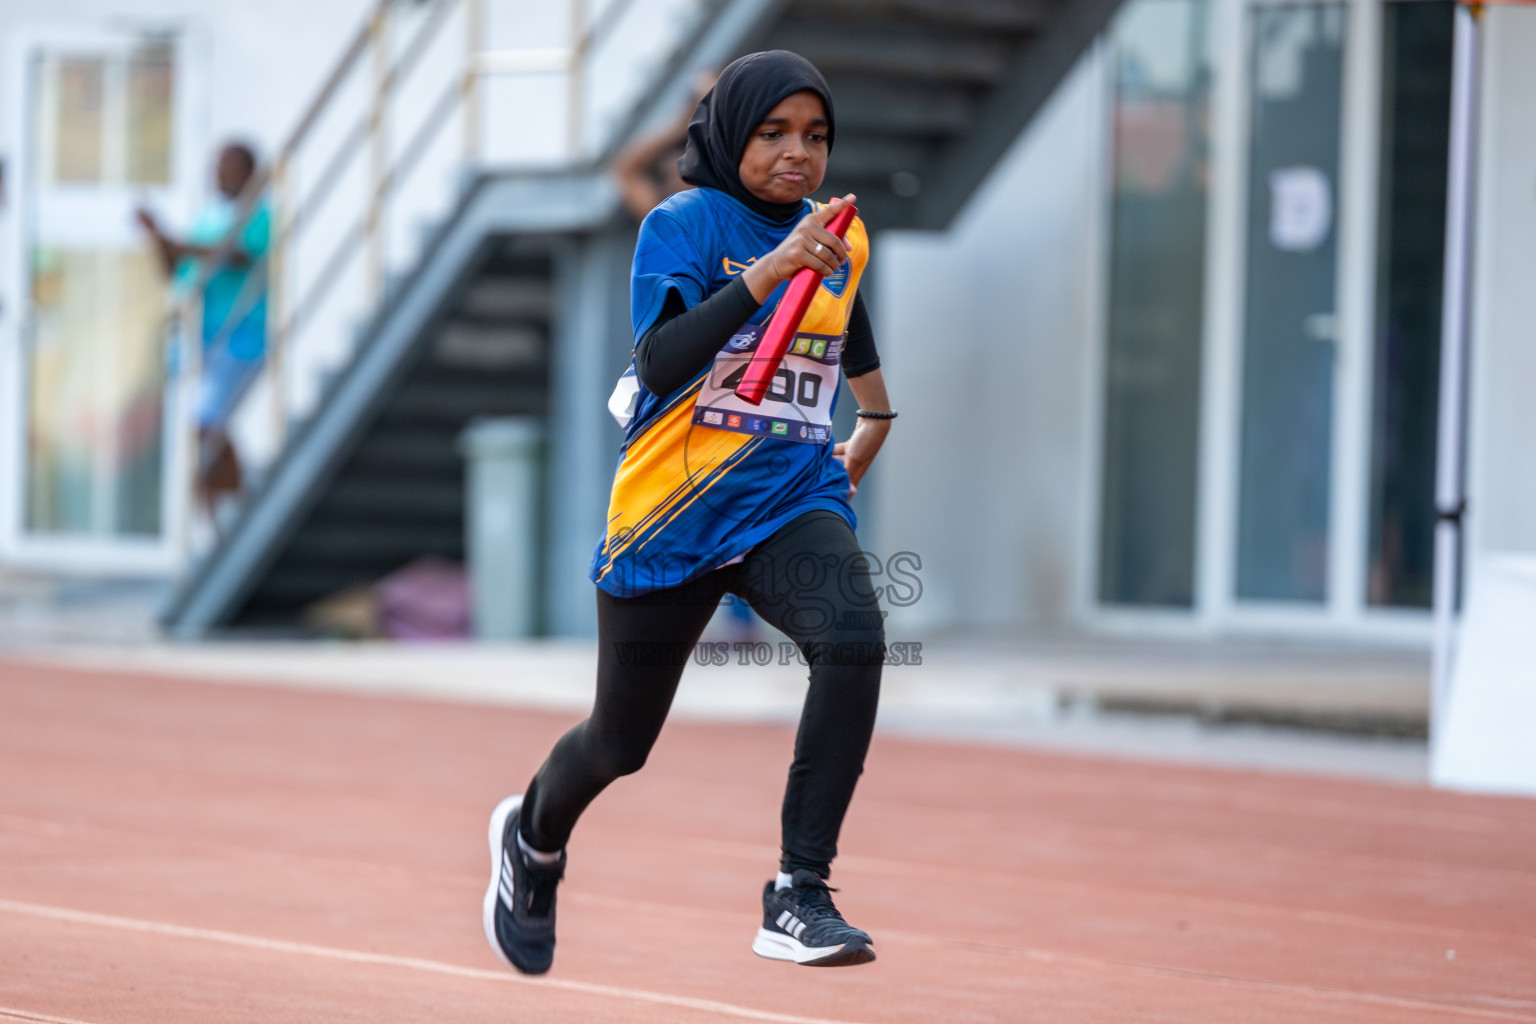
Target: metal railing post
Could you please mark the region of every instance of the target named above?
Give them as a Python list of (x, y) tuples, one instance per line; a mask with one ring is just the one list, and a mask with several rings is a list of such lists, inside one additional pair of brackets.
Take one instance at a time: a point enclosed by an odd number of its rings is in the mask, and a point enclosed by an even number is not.
[(285, 280), (289, 253), (287, 226), (290, 208), (291, 156), (284, 154), (278, 158), (273, 170), (269, 218), (271, 234), (267, 267), (267, 327), (268, 339), (266, 356), (270, 390), (270, 411), (274, 436), (279, 447), (285, 443), (288, 423), (286, 360), (289, 324), (286, 307), (287, 292)]
[(585, 67), (588, 42), (586, 10), (586, 0), (568, 0), (570, 5), (571, 39), (568, 74), (567, 119), (567, 158), (574, 161), (579, 159), (583, 132), (585, 89)]
[(184, 467), (185, 513), (182, 517), (180, 542), (184, 563), (189, 565), (196, 554), (194, 550), (194, 528), (201, 511), (199, 502), (202, 461), (200, 419), (202, 396), (202, 304), (200, 291), (191, 291), (182, 306), (173, 328), (176, 332), (175, 344), (181, 349), (178, 355), (177, 408), (186, 418), (179, 426), (187, 454)]
[(368, 125), (370, 144), (370, 185), (365, 229), (368, 255), (368, 282), (371, 295), (376, 299), (382, 298), (385, 268), (385, 224), (384, 209), (388, 171), (387, 115), (389, 98), (390, 70), (388, 7), (380, 6), (369, 26), (369, 41), (373, 70), (373, 93)]
[(481, 103), (479, 56), (483, 48), (483, 0), (463, 0), (465, 9), (465, 55), (461, 93), (464, 139), (464, 158), (467, 165), (477, 161), (480, 149)]
[(1466, 382), (1473, 269), (1482, 4), (1457, 3), (1455, 18), (1452, 108), (1443, 294), (1436, 473), (1436, 508), (1433, 604), (1434, 637), (1432, 659), (1430, 739), (1432, 753), (1443, 731), (1449, 704), (1464, 550), (1465, 479)]

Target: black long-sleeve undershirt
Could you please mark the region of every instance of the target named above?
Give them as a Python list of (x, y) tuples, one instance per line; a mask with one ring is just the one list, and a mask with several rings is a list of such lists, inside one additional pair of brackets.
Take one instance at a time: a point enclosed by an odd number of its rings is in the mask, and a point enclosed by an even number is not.
[[(668, 395), (684, 385), (706, 366), (760, 307), (742, 277), (736, 277), (730, 284), (689, 310), (676, 289), (669, 289), (661, 311), (635, 348), (636, 373), (642, 385), (654, 395)], [(851, 312), (846, 343), (841, 359), (844, 374), (851, 379), (878, 369), (880, 362), (863, 297), (856, 294)]]

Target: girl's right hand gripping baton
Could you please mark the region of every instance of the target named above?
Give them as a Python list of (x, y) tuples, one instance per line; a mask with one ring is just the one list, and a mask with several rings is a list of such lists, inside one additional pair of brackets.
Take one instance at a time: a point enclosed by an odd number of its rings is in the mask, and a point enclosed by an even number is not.
[[(793, 275), (787, 289), (742, 377), (735, 390), (736, 396), (747, 403), (758, 406), (766, 393), (805, 316), (816, 289), (822, 280), (822, 275), (810, 267), (804, 267)], [(850, 203), (841, 203), (837, 212), (827, 225), (827, 229), (842, 240), (857, 213), (857, 207)]]

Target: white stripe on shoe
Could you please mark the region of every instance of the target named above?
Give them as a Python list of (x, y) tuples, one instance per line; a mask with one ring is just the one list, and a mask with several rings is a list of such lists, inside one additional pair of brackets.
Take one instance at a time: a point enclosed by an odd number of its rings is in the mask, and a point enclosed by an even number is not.
[(501, 898), (503, 903), (510, 912), (514, 909), (514, 868), (509, 858), (503, 849), (502, 860), (502, 865), (499, 885)]
[(785, 909), (776, 920), (776, 925), (798, 940), (807, 926), (805, 922), (801, 921), (789, 911)]

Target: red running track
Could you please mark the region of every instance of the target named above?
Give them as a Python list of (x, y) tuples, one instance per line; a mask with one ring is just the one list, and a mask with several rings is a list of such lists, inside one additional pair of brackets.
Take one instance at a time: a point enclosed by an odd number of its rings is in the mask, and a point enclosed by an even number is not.
[(0, 660), (0, 1021), (148, 1024), (458, 1021), (1097, 1022), (1536, 1022), (1536, 801), (1477, 797), (1371, 783), (1117, 761), (877, 737), (833, 877), (845, 915), (874, 934), (880, 959), (864, 967), (816, 971), (751, 955), (761, 885), (776, 862), (777, 802), (793, 738), (787, 727), (670, 723), (646, 770), (615, 785), (592, 809), (573, 841), (554, 972), (539, 982), (502, 969), (481, 936), (485, 820), (495, 801), (523, 783), (572, 716), (502, 708), (93, 673)]

